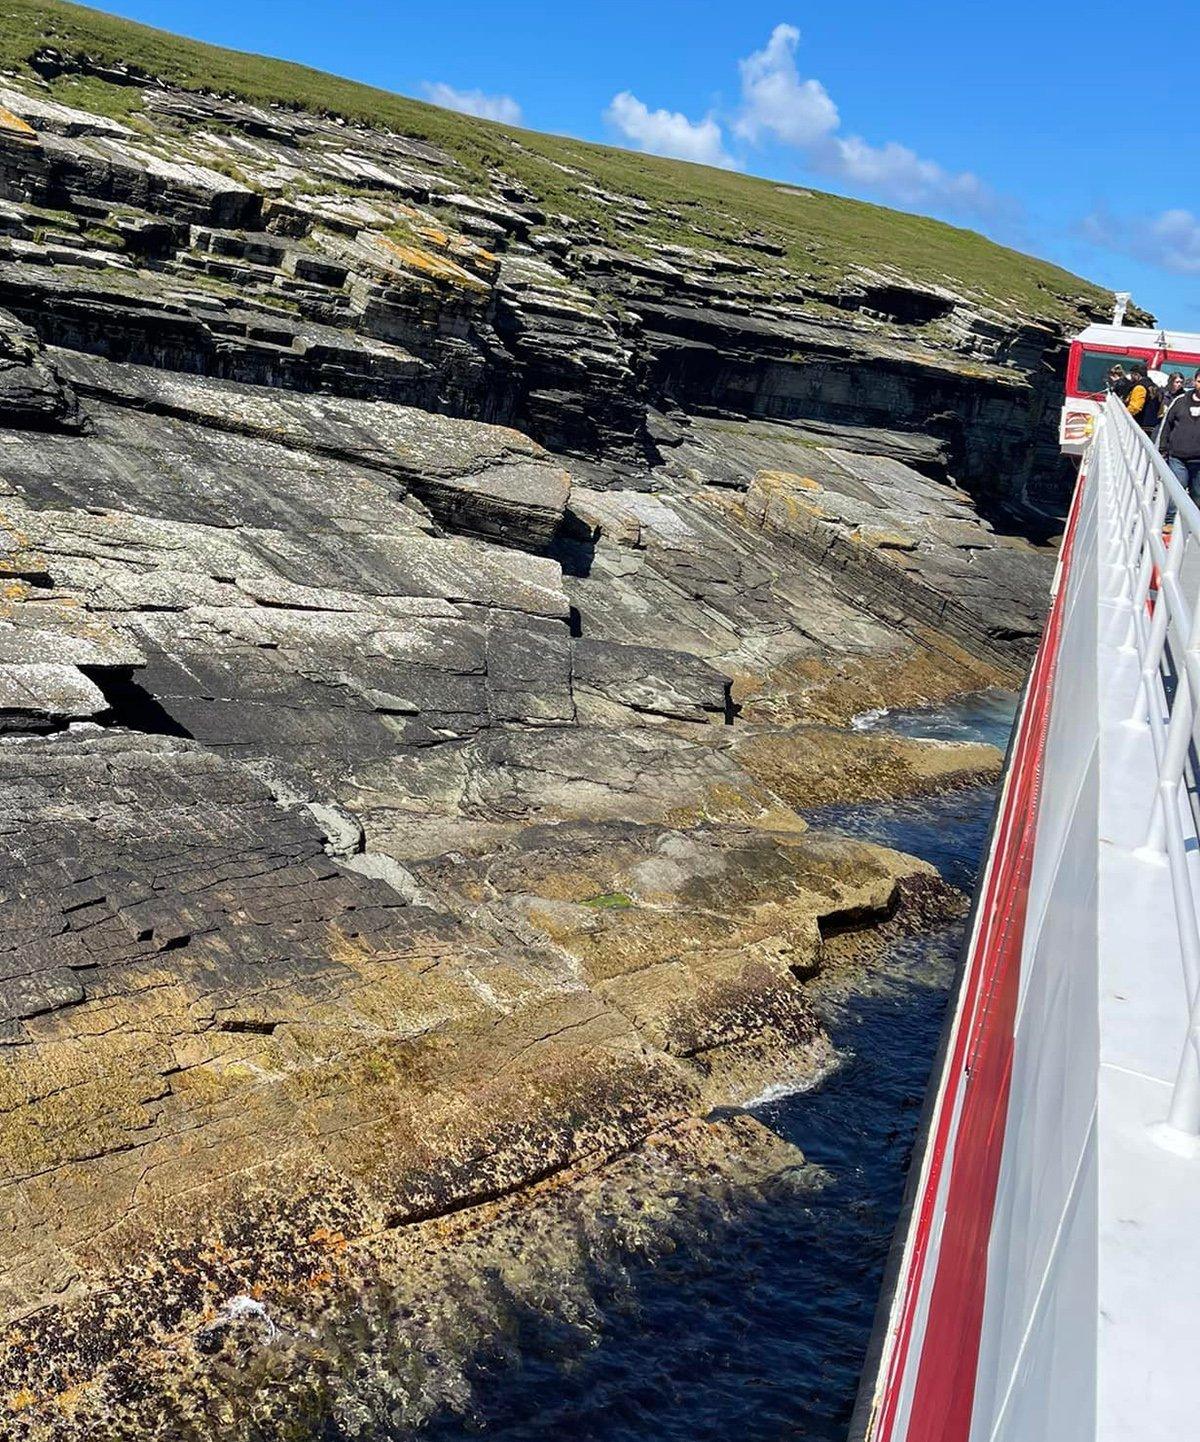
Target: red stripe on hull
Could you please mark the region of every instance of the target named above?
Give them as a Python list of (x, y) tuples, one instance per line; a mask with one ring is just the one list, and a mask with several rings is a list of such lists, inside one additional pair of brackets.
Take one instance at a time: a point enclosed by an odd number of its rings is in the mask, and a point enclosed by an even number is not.
[[(1063, 544), (1059, 581), (1030, 679), (998, 825), (979, 924), (965, 978), (961, 1016), (944, 1075), (963, 1079), (945, 1090), (931, 1134), (928, 1174), (914, 1221), (912, 1252), (892, 1354), (872, 1442), (892, 1442), (909, 1355), (915, 1343), (919, 1348), (916, 1381), (904, 1436), (911, 1442), (969, 1442), (986, 1282), (987, 1256), (1006, 1124), (1023, 940), (1044, 753), (1071, 557), (1083, 483), (1081, 474)], [(924, 1332), (916, 1340), (914, 1326), (947, 1157), (950, 1163), (943, 1224)], [(955, 1101), (963, 1098), (954, 1133)]]

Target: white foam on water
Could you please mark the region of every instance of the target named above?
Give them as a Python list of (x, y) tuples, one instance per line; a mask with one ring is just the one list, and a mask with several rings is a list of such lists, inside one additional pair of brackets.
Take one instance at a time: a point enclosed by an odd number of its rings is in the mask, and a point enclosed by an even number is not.
[(769, 1084), (760, 1094), (741, 1104), (744, 1110), (754, 1110), (791, 1096), (806, 1093), (821, 1085), (842, 1066), (846, 1059), (845, 1055), (835, 1051), (815, 1073), (787, 1081)]
[(864, 731), (873, 729), (878, 726), (879, 722), (890, 713), (890, 708), (882, 707), (868, 709), (853, 716), (850, 721), (850, 728), (857, 731)]

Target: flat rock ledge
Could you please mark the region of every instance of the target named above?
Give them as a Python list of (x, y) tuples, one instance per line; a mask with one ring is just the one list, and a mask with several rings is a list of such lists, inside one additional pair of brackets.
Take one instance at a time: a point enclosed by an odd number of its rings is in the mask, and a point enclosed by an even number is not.
[(902, 879), (929, 873), (921, 864), (875, 847), (793, 831), (726, 825), (686, 828), (619, 822), (533, 826), (477, 861), (449, 857), (412, 867), (420, 889), (459, 902), (455, 914), (418, 903), (331, 858), (308, 809), (284, 807), (244, 769), (187, 740), (94, 729), (0, 745), (2, 863), (9, 890), (0, 1145), (6, 1199), (1, 1302), (10, 1320), (0, 1378), (15, 1437), (153, 1436), (177, 1360), (195, 1367), (215, 1323), (248, 1296), (278, 1316), (341, 1276), (358, 1249), (384, 1234), (495, 1203), (558, 1173), (598, 1164), (776, 1079), (811, 1075), (827, 1053), (802, 980), (819, 965), (824, 931), (892, 915)]

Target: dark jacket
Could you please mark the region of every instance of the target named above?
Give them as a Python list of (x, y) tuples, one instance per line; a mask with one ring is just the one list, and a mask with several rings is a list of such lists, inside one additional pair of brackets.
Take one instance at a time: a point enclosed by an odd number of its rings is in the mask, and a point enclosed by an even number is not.
[(1137, 418), (1144, 429), (1151, 431), (1156, 429), (1162, 417), (1164, 394), (1163, 389), (1152, 380), (1148, 379), (1144, 383), (1146, 392), (1144, 403)]
[(1182, 460), (1200, 460), (1200, 398), (1194, 390), (1189, 389), (1178, 397), (1170, 406), (1160, 431), (1159, 446), (1164, 455)]

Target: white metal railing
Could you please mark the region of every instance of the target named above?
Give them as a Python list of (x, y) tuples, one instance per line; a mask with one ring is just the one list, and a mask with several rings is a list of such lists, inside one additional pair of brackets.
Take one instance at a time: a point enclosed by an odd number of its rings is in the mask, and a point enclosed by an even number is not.
[(1196, 802), (1196, 762), (1200, 723), (1200, 509), (1118, 397), (1109, 397), (1085, 461), (1088, 485), (1097, 485), (1104, 524), (1106, 560), (1116, 571), (1116, 602), (1128, 608), (1128, 646), (1137, 651), (1141, 683), (1129, 724), (1150, 729), (1157, 779), (1139, 850), (1148, 860), (1168, 865), (1189, 1011), (1188, 1026), (1166, 1124), (1175, 1133), (1200, 1138), (1200, 932), (1195, 877), (1188, 858), (1200, 847)]

